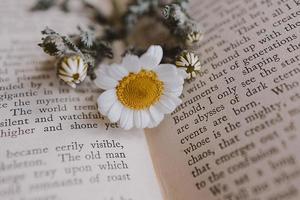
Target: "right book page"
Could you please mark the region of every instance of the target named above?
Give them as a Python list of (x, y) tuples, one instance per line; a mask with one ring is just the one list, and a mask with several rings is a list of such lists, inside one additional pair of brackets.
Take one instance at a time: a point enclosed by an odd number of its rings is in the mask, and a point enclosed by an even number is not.
[(202, 25), (205, 32), (205, 37), (197, 51), (203, 64), (202, 70), (196, 79), (186, 84), (183, 95), (183, 102), (157, 129), (147, 130), (147, 137), (154, 163), (166, 200), (287, 200), (300, 200), (300, 140), (299, 136), (300, 126), (300, 0), (195, 0), (190, 3), (189, 14), (195, 18)]

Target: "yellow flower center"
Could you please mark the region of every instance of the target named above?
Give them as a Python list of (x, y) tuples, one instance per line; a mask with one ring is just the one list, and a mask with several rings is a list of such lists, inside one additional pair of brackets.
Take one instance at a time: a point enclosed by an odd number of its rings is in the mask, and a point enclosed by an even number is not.
[(74, 73), (72, 77), (74, 80), (78, 80), (80, 75), (77, 73), (75, 75)]
[(163, 89), (163, 81), (158, 80), (157, 76), (155, 72), (143, 70), (136, 74), (132, 73), (122, 79), (117, 87), (117, 96), (120, 102), (125, 106), (131, 109), (139, 110), (144, 109), (149, 107), (159, 100), (160, 96), (162, 95)]

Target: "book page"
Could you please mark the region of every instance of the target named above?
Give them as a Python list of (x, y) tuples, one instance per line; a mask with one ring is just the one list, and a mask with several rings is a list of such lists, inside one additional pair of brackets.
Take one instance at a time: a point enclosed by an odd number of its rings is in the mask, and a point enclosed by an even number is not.
[(282, 0), (276, 1), (262, 0), (195, 0), (190, 3), (189, 13), (202, 25), (205, 32), (205, 38), (198, 51), (203, 64), (202, 72), (197, 78), (184, 86), (183, 103), (156, 129), (147, 131), (147, 135), (155, 165), (156, 170), (161, 180), (161, 185), (164, 190), (165, 199), (172, 200), (275, 200), (300, 200), (300, 157), (299, 152), (300, 140), (299, 136), (300, 128), (300, 33), (300, 2), (296, 0)]
[(44, 29), (46, 25), (60, 32), (67, 34), (75, 32), (77, 25), (86, 25), (89, 17), (83, 16), (83, 11), (64, 13), (56, 8), (41, 12), (30, 12), (29, 10), (35, 1), (1, 0), (0, 5), (0, 123), (0, 200), (79, 200), (86, 199), (109, 200), (138, 200), (142, 199), (151, 200), (162, 199), (153, 168), (143, 130), (121, 131), (116, 123), (111, 123), (98, 113), (96, 104), (100, 91), (88, 80), (76, 89), (71, 88), (58, 80), (56, 76), (55, 61), (44, 53), (37, 45), (40, 41), (41, 35), (40, 31)]

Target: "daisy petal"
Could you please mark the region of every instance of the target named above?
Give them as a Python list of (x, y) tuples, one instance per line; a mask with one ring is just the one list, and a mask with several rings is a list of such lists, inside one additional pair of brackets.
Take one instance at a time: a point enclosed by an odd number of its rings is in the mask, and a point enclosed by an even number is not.
[(166, 76), (160, 77), (160, 81), (161, 79), (165, 84), (169, 84), (169, 85), (173, 84), (178, 85), (183, 85), (184, 81), (184, 79), (182, 77), (178, 75), (173, 75), (175, 76)]
[(154, 128), (155, 126), (155, 122), (151, 117), (150, 115), (150, 119), (151, 118), (149, 123), (147, 127), (148, 128)]
[(95, 70), (95, 73), (97, 78), (104, 77), (110, 77), (109, 73), (108, 75), (108, 70), (110, 66), (106, 64), (101, 64), (100, 67)]
[(183, 85), (177, 84), (164, 84), (165, 91), (168, 92), (182, 91), (183, 89)]
[(120, 125), (123, 129), (125, 127), (128, 120), (128, 118), (130, 110), (128, 108), (124, 107), (121, 114), (120, 119)]
[(79, 59), (78, 69), (77, 72), (80, 73), (83, 71), (84, 71), (85, 65), (82, 59)]
[(72, 79), (74, 78), (66, 76), (62, 75), (58, 75), (59, 78), (66, 82), (70, 82), (74, 80)]
[(158, 75), (160, 77), (170, 76), (175, 75), (177, 74), (176, 67), (175, 65), (169, 64), (162, 64), (158, 65), (158, 68), (154, 70)]
[(151, 117), (151, 114), (150, 116), (150, 120), (148, 124), (147, 128), (153, 128), (157, 126), (158, 126), (158, 125), (160, 122), (161, 121), (157, 122)]
[(175, 103), (171, 100), (168, 98), (164, 96), (162, 96), (160, 100), (156, 105), (156, 107), (160, 110), (158, 111), (165, 113), (163, 114), (168, 114), (172, 112), (176, 107)]
[(107, 72), (110, 66), (106, 64), (102, 64), (99, 66), (100, 67), (96, 69), (95, 72), (97, 76), (101, 74), (102, 75), (103, 74), (107, 74)]
[(60, 75), (69, 76), (67, 77), (72, 77), (73, 74), (72, 73), (68, 73), (64, 70), (62, 69), (58, 69), (58, 74)]
[(163, 119), (164, 115), (164, 114), (159, 111), (153, 104), (152, 106), (150, 106), (149, 110), (151, 117), (152, 120), (154, 120), (154, 122), (158, 123)]
[(149, 70), (153, 69), (157, 67), (161, 61), (163, 56), (163, 51), (161, 47), (162, 46), (157, 45), (153, 45), (149, 47), (146, 53), (143, 54), (140, 58), (140, 60), (144, 69), (148, 69)]
[(155, 107), (161, 112), (165, 114), (170, 113), (171, 113), (170, 109), (168, 109), (170, 108), (164, 105), (159, 102), (155, 104)]
[(118, 83), (117, 81), (112, 78), (108, 77), (109, 76), (105, 76), (101, 75), (103, 76), (98, 76), (94, 81), (94, 82), (99, 88), (104, 89), (111, 89), (115, 87)]
[(126, 122), (123, 128), (126, 130), (127, 130), (131, 129), (134, 125), (133, 120), (133, 112), (134, 114), (133, 110), (129, 109), (128, 108), (127, 118)]
[(82, 76), (87, 74), (87, 68), (86, 66), (80, 74), (79, 72), (80, 76)]
[(112, 64), (108, 70), (108, 74), (114, 79), (118, 81), (122, 79), (126, 76), (128, 75), (128, 71), (123, 67), (120, 67), (122, 66), (116, 64)]
[(174, 83), (170, 84), (168, 83), (164, 83), (164, 88), (167, 88), (165, 89), (166, 93), (168, 90), (168, 92), (170, 91), (175, 93), (179, 93), (177, 92), (181, 91), (179, 95), (178, 96), (180, 95), (182, 91), (181, 89), (182, 85), (181, 86), (178, 82), (178, 84)]
[(141, 111), (134, 111), (133, 115), (134, 119), (134, 123), (136, 128), (142, 128), (142, 120)]
[(87, 75), (88, 74), (84, 73), (80, 75), (80, 79), (78, 80), (83, 81), (86, 77)]
[(77, 69), (78, 68), (74, 66), (77, 66), (76, 60), (75, 60), (71, 58), (69, 58), (68, 60), (67, 58), (67, 63), (70, 69), (73, 73), (76, 73)]
[(141, 128), (146, 128), (148, 125), (150, 121), (150, 115), (149, 111), (145, 110), (141, 110)]
[(76, 88), (76, 84), (72, 82), (66, 82), (67, 84), (73, 88)]
[(108, 112), (108, 115), (107, 116), (111, 122), (115, 123), (116, 122), (120, 119), (123, 108), (123, 106), (119, 101), (115, 101), (115, 103), (113, 104)]
[(173, 103), (177, 106), (182, 103), (182, 100), (173, 94), (171, 93), (168, 93), (164, 94), (165, 97), (173, 101)]
[(177, 87), (173, 87), (173, 88), (168, 85), (165, 85), (165, 92), (163, 93), (171, 93), (177, 96), (180, 96), (181, 95), (183, 90), (183, 86), (182, 85)]
[(104, 92), (99, 96), (97, 101), (98, 105), (98, 109), (101, 114), (106, 115), (112, 106), (117, 100), (116, 93), (115, 89), (111, 89)]
[(183, 84), (184, 80), (183, 76), (184, 72), (178, 69), (175, 65), (169, 64), (160, 64), (158, 68), (155, 70), (160, 80), (162, 80), (165, 82), (173, 83), (178, 83), (181, 85)]
[(63, 70), (65, 70), (67, 73), (72, 74), (73, 74), (73, 70), (64, 62), (62, 62), (61, 66)]
[(141, 67), (141, 65), (140, 60), (138, 56), (134, 55), (127, 54), (123, 59), (122, 63), (121, 65), (126, 69), (127, 69), (128, 72), (132, 72), (135, 73), (140, 71)]
[(179, 87), (183, 85), (184, 81), (184, 80), (181, 75), (177, 74), (179, 73), (177, 68), (173, 65), (169, 64), (162, 64), (155, 70), (158, 75), (159, 79), (163, 81), (165, 85), (169, 85), (172, 87)]
[(186, 79), (188, 76), (188, 74), (187, 74), (185, 69), (183, 68), (178, 68), (177, 71), (178, 75), (182, 77), (184, 79)]

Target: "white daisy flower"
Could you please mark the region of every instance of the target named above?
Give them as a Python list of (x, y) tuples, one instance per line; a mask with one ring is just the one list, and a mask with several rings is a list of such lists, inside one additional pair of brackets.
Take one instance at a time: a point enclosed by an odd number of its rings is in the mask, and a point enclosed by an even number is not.
[(61, 62), (59, 64), (58, 71), (58, 75), (60, 79), (61, 79), (69, 85), (74, 88), (76, 88), (76, 85), (83, 81), (86, 77), (87, 73), (87, 64), (85, 64), (83, 60), (80, 56), (76, 55), (71, 55), (73, 56), (69, 56), (62, 58)]
[(191, 52), (183, 51), (178, 57), (175, 63), (177, 67), (185, 69), (188, 75), (188, 79), (194, 78), (201, 69), (201, 65), (200, 60), (198, 56)]
[(97, 77), (95, 80), (95, 84), (106, 91), (101, 94), (98, 99), (98, 105), (100, 113), (108, 117), (111, 122), (115, 122), (119, 121), (121, 127), (127, 130), (134, 127), (139, 128), (151, 128), (157, 126), (162, 120), (165, 114), (171, 113), (181, 102), (178, 96), (182, 93), (184, 80), (186, 76), (185, 71), (178, 68), (174, 65), (170, 64), (160, 64), (163, 56), (163, 49), (159, 46), (150, 46), (146, 53), (140, 57), (133, 55), (125, 55), (121, 64), (113, 64), (109, 66), (104, 66), (97, 72)]

